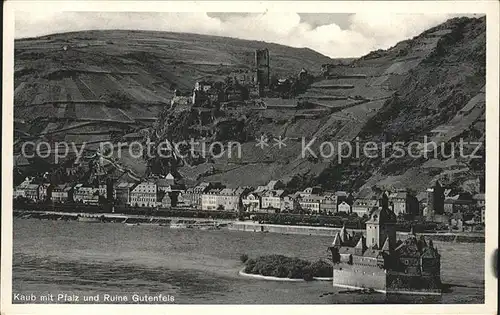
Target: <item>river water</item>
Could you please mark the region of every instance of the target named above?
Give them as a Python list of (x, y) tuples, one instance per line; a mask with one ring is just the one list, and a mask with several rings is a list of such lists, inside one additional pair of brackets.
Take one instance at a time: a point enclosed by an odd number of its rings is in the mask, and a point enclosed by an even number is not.
[(33, 219), (14, 219), (13, 292), (22, 293), (34, 292), (47, 293), (71, 292), (84, 295), (101, 294), (120, 295), (133, 293), (170, 295), (175, 297), (175, 303), (218, 304), (286, 304), (383, 303), (484, 303), (484, 244), (434, 242), (442, 256), (442, 282), (451, 286), (441, 297), (419, 296), (388, 296), (380, 294), (347, 293), (342, 289), (333, 287), (329, 281), (298, 282), (279, 282), (250, 279), (239, 276), (238, 272), (243, 266), (239, 259), (240, 255), (245, 253), (252, 257), (273, 253), (313, 260), (327, 257), (326, 249), (333, 239), (328, 237), (230, 231), (226, 230), (210, 231), (150, 226), (130, 226), (114, 223), (91, 223), (56, 221), (44, 221)]

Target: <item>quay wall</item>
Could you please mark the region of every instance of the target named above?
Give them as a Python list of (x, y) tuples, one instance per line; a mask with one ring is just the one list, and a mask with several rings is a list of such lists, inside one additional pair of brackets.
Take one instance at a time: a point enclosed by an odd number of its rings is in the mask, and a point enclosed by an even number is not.
[[(320, 236), (329, 236), (334, 237), (337, 232), (340, 232), (341, 228), (305, 226), (291, 225), (282, 225), (246, 222), (234, 222), (229, 224), (228, 229), (231, 230), (251, 232), (263, 232), (287, 234), (296, 234)], [(418, 235), (422, 235), (429, 240), (449, 242), (485, 243), (485, 239), (484, 235), (480, 234), (441, 233), (418, 233)], [(409, 233), (407, 232), (397, 232), (397, 237), (400, 239), (405, 239)], [(362, 230), (348, 229), (351, 231), (362, 233), (366, 236), (366, 230)]]
[(385, 292), (386, 288), (386, 276), (385, 272), (381, 271), (373, 272), (374, 273), (366, 272), (356, 272), (352, 270), (346, 270), (334, 269), (333, 278), (333, 285), (335, 286), (351, 288), (360, 288), (373, 289), (377, 291), (381, 291)]
[(263, 224), (259, 224), (240, 222), (235, 222), (228, 226), (229, 230), (245, 231), (250, 232), (268, 232), (272, 233), (293, 234), (313, 235), (320, 236), (335, 236), (336, 232), (340, 232), (341, 228), (316, 227), (304, 226), (285, 225)]

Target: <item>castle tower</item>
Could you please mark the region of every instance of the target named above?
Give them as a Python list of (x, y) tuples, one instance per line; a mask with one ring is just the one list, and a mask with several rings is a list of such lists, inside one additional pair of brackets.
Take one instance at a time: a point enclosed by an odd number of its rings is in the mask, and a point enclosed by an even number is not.
[(367, 234), (366, 246), (369, 248), (374, 248), (381, 249), (385, 243), (386, 239), (389, 239), (389, 244), (396, 244), (396, 231), (395, 227), (396, 219), (396, 215), (389, 209), (380, 207), (372, 213), (370, 219), (366, 223), (366, 236)]
[(444, 189), (438, 179), (436, 181), (433, 187), (427, 189), (427, 197), (428, 203), (427, 201), (428, 214), (429, 216), (433, 216), (435, 214), (443, 214), (444, 210)]
[(269, 51), (266, 47), (266, 49), (258, 50), (255, 51), (255, 55), (256, 77), (256, 81), (259, 91), (259, 96), (264, 96), (264, 88), (268, 88), (270, 81)]

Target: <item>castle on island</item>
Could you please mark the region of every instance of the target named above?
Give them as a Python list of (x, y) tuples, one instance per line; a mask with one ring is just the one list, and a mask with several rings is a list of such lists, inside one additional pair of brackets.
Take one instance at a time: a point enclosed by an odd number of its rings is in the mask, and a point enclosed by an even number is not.
[(396, 215), (389, 208), (387, 196), (383, 194), (379, 202), (380, 206), (372, 212), (366, 224), (366, 237), (361, 233), (348, 233), (344, 227), (335, 236), (333, 242), (329, 248), (332, 256), (333, 268), (333, 285), (347, 288), (370, 289), (384, 293), (435, 294), (441, 294), (440, 265), (440, 255), (430, 239), (428, 243), (423, 236), (417, 237), (412, 229), (406, 240), (396, 240)]

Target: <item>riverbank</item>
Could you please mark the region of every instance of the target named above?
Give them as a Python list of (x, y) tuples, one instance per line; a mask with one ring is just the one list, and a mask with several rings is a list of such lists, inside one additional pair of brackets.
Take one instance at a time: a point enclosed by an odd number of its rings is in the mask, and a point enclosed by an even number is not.
[(85, 223), (120, 223), (129, 226), (160, 226), (174, 228), (198, 228), (207, 230), (224, 228), (233, 221), (220, 219), (202, 219), (178, 217), (165, 217), (157, 216), (135, 215), (130, 215), (110, 213), (101, 213), (97, 214), (93, 213), (77, 212), (72, 213), (52, 211), (18, 210), (14, 210), (14, 217), (22, 219), (33, 219), (59, 221), (75, 221)]
[[(232, 231), (256, 232), (267, 233), (292, 234), (334, 237), (337, 232), (340, 232), (341, 228), (292, 225), (283, 225), (259, 223), (250, 221), (237, 221), (229, 219), (197, 218), (188, 218), (171, 216), (167, 217), (151, 215), (135, 214), (107, 213), (70, 212), (52, 211), (30, 210), (22, 210), (14, 209), (14, 216), (20, 218), (33, 218), (53, 220), (78, 220), (78, 218), (95, 218), (94, 222), (103, 222), (126, 223), (135, 225), (146, 224), (166, 225), (174, 222), (178, 228), (185, 227), (201, 222), (210, 222), (216, 225), (220, 228), (226, 228)], [(485, 237), (483, 233), (438, 232), (434, 233), (417, 233), (424, 236), (428, 239), (435, 241), (465, 243), (485, 243)], [(397, 232), (398, 238), (404, 238), (410, 233), (406, 232)], [(365, 230), (355, 229), (348, 230), (365, 234)]]
[[(260, 280), (275, 281), (294, 282), (303, 282), (307, 281), (303, 279), (279, 278), (281, 277), (267, 276), (262, 276), (264, 275), (246, 273), (244, 270), (246, 268), (242, 268), (239, 272), (238, 274), (241, 276)], [(320, 281), (333, 281), (333, 277), (313, 277), (313, 280)]]
[[(229, 230), (252, 232), (271, 233), (292, 234), (296, 234), (320, 236), (327, 236), (334, 237), (342, 228), (304, 226), (282, 225), (270, 224), (251, 222), (232, 222), (228, 227)], [(417, 233), (420, 235), (424, 235), (428, 239), (435, 241), (451, 242), (482, 243), (486, 242), (484, 234), (474, 233), (461, 233), (437, 232), (435, 233)], [(409, 232), (397, 232), (398, 239), (408, 236)], [(348, 229), (351, 231), (362, 233), (366, 236), (366, 230), (354, 229)]]

